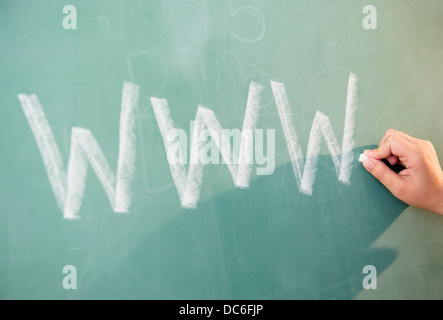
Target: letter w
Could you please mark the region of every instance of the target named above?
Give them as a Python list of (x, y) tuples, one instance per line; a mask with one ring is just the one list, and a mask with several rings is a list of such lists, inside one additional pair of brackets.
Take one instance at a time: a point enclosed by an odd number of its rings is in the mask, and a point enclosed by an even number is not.
[[(250, 181), (252, 171), (253, 141), (253, 135), (258, 119), (260, 107), (260, 93), (264, 88), (258, 84), (252, 81), (249, 88), (248, 99), (244, 118), (240, 144), (239, 159), (234, 155), (234, 151), (230, 143), (230, 138), (223, 132), (222, 128), (213, 111), (200, 105), (197, 111), (192, 134), (190, 153), (190, 164), (188, 170), (185, 164), (174, 161), (169, 163), (170, 169), (182, 206), (188, 208), (195, 208), (199, 199), (203, 176), (204, 165), (199, 162), (198, 155), (200, 149), (205, 139), (202, 135), (204, 127), (208, 128), (228, 168), (235, 185), (240, 188), (248, 188)], [(167, 100), (152, 97), (151, 101), (167, 153), (174, 143), (169, 139), (171, 133), (176, 129), (171, 118)]]
[(59, 206), (65, 219), (80, 219), (79, 213), (83, 200), (85, 191), (87, 172), (89, 162), (99, 179), (115, 212), (128, 213), (131, 205), (131, 192), (130, 183), (134, 177), (136, 153), (135, 143), (136, 138), (135, 131), (135, 122), (139, 93), (139, 87), (126, 81), (123, 86), (120, 122), (118, 169), (116, 178), (113, 173), (99, 145), (90, 130), (74, 127), (71, 134), (71, 147), (67, 173), (64, 168), (64, 164), (54, 136), (37, 96), (31, 95), (19, 94), (18, 97), (35, 139), (43, 160), (50, 183)]
[(312, 125), (308, 145), (306, 163), (305, 163), (293, 122), (290, 116), (290, 108), (284, 84), (279, 82), (271, 82), (272, 88), (288, 149), (294, 173), (300, 192), (308, 195), (312, 195), (317, 167), (317, 162), (320, 150), (321, 138), (323, 137), (326, 141), (328, 149), (331, 155), (338, 179), (341, 183), (349, 185), (352, 171), (354, 142), (353, 137), (356, 125), (355, 115), (358, 107), (357, 100), (357, 78), (354, 74), (350, 73), (348, 82), (346, 106), (342, 146), (340, 151), (335, 135), (328, 117), (321, 112), (317, 111)]

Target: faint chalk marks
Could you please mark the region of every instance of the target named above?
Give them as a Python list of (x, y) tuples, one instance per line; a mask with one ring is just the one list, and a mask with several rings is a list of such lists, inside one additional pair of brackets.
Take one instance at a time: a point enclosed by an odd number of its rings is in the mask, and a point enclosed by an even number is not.
[(38, 36), (42, 36), (43, 35), (46, 37), (50, 33), (61, 28), (57, 25), (55, 25), (50, 27), (34, 30), (33, 31), (19, 36), (13, 37), (9, 37), (6, 41), (0, 42), (0, 47), (14, 43), (19, 42), (21, 42), (30, 38), (33, 39)]
[[(259, 42), (264, 37), (266, 30), (266, 25), (265, 20), (262, 14), (257, 8), (246, 5), (233, 6), (232, 0), (229, 0), (230, 19), (228, 27), (229, 34), (235, 39), (244, 43), (243, 46), (249, 46), (250, 44)], [(259, 83), (269, 83), (272, 79), (264, 70), (263, 64), (264, 60), (264, 56), (253, 54), (245, 54), (240, 51), (236, 55), (238, 58), (239, 71), (243, 80), (244, 85), (253, 81)], [(266, 107), (272, 105), (274, 100), (271, 89), (268, 86), (263, 93), (260, 108)]]
[(230, 1), (231, 17), (231, 21), (230, 26), (228, 30), (232, 37), (240, 41), (245, 42), (255, 42), (260, 41), (263, 37), (266, 31), (266, 24), (263, 16), (260, 11), (253, 7), (249, 6), (241, 6), (234, 10)]
[(144, 51), (139, 51), (128, 54), (127, 59), (127, 64), (130, 82), (136, 83), (149, 92), (142, 92), (141, 96), (161, 96), (162, 92), (166, 85), (168, 78), (168, 69), (165, 60), (158, 52), (150, 50), (142, 50)]
[(137, 12), (135, 9), (134, 5), (131, 4), (133, 3), (127, 3), (130, 2), (125, 0), (121, 0), (119, 1), (122, 7), (122, 9), (126, 10), (127, 12), (133, 16), (134, 16), (138, 13)]
[[(0, 157), (0, 203), (4, 206), (6, 205), (8, 200), (6, 194), (7, 196), (5, 184), (6, 186), (5, 175), (4, 177), (6, 169), (5, 161)], [(0, 213), (0, 219), (2, 219), (2, 215)], [(2, 224), (5, 224), (5, 221), (2, 221)]]
[[(155, 119), (151, 108), (148, 108), (146, 98), (150, 96), (162, 96), (165, 88), (168, 82), (168, 68), (164, 57), (159, 53), (153, 50), (143, 50), (130, 53), (127, 56), (127, 66), (129, 74), (129, 78), (131, 82), (139, 84), (141, 88), (141, 95), (140, 108), (137, 117), (138, 127), (137, 125), (138, 135), (137, 142), (141, 151), (140, 156), (142, 172), (143, 189), (146, 194), (155, 194), (174, 186), (171, 182), (162, 183), (163, 180), (158, 177), (154, 179), (155, 172), (151, 171), (149, 163), (151, 161), (155, 162), (155, 155), (151, 150), (156, 150), (155, 143), (152, 139), (152, 133), (150, 130), (155, 124)], [(149, 182), (155, 180), (155, 184)], [(160, 187), (153, 187), (160, 185)]]
[(152, 139), (152, 131), (148, 130), (156, 125), (155, 119), (153, 114), (148, 114), (148, 111), (145, 111), (136, 118), (138, 123), (137, 127), (138, 131), (137, 141), (139, 145), (141, 166), (141, 176), (143, 184), (143, 189), (144, 193), (150, 195), (158, 193), (173, 187), (175, 185), (169, 180), (163, 180), (161, 177), (155, 176), (156, 170), (151, 169), (150, 162), (155, 163), (156, 161), (156, 156), (163, 156), (163, 152), (156, 152), (157, 148), (154, 139)]
[(78, 246), (76, 247), (71, 247), (67, 249), (70, 251), (82, 251), (94, 249), (93, 248), (92, 246)]
[[(261, 60), (258, 64), (254, 64), (244, 63), (239, 61), (239, 69), (242, 75), (243, 80), (244, 84), (248, 84), (253, 81), (259, 83), (269, 83), (273, 80), (268, 74), (261, 70), (257, 69), (262, 62)], [(262, 101), (260, 105), (261, 108), (270, 106), (274, 103), (274, 99), (271, 88), (268, 86), (263, 90), (262, 97)]]
[[(377, 141), (380, 141), (384, 134), (387, 130), (392, 128), (396, 128), (400, 129), (401, 127), (401, 121), (399, 125), (399, 119), (398, 121), (399, 115), (397, 110), (397, 113), (394, 109), (390, 108), (389, 107), (386, 111), (379, 115), (379, 116), (376, 121), (375, 130), (375, 136)], [(400, 117), (401, 119), (401, 114)]]
[(104, 16), (99, 16), (97, 19), (97, 24), (99, 28), (103, 30), (108, 32), (111, 31), (111, 24), (108, 18)]
[(206, 41), (206, 37), (207, 27), (205, 19), (201, 13), (195, 8), (191, 6), (184, 5), (173, 9), (172, 13), (171, 25), (174, 29), (171, 29), (171, 38), (173, 46), (178, 53), (184, 58), (186, 57), (198, 55)]

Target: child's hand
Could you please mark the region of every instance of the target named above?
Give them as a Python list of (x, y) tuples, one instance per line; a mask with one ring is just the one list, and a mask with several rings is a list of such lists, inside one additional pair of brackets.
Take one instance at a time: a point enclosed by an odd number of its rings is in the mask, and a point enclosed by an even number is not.
[[(394, 196), (408, 204), (414, 206), (429, 210), (443, 215), (443, 173), (441, 168), (434, 148), (431, 142), (414, 138), (402, 132), (390, 129), (386, 132), (377, 149), (371, 150), (367, 150), (363, 153), (368, 157), (363, 163), (364, 167), (388, 189)], [(399, 164), (406, 168), (397, 174), (393, 171), (384, 163), (379, 159), (385, 159), (392, 165)]]

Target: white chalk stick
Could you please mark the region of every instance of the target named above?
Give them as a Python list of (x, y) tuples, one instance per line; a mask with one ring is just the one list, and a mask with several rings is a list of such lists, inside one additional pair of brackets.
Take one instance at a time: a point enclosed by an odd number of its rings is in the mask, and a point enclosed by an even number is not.
[(367, 158), (368, 160), (368, 158), (365, 154), (361, 153), (363, 154), (360, 154), (359, 158), (359, 162), (363, 163)]

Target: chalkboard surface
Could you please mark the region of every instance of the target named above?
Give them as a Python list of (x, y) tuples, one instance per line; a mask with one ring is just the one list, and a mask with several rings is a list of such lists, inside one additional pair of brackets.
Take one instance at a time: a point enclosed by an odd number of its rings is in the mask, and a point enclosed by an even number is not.
[(442, 107), (443, 50), (442, 29), (443, 3), (439, 1), (361, 1), (167, 0), (25, 1), (0, 0), (0, 242), (0, 299), (443, 299), (443, 222), (438, 215), (413, 208), (399, 201), (363, 169), (357, 158), (365, 148), (374, 147), (389, 127), (432, 141), (443, 157)]

